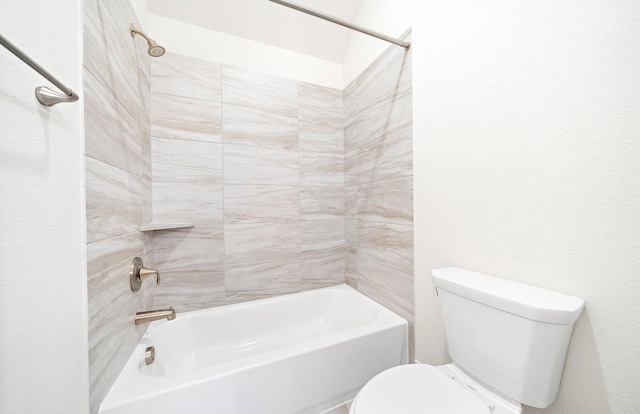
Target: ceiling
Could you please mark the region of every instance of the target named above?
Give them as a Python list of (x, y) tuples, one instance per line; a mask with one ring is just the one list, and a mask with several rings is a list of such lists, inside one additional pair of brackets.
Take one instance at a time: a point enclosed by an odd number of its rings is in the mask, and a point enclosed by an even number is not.
[[(266, 0), (148, 0), (148, 8), (150, 13), (221, 32), (339, 63), (343, 63), (351, 31), (343, 27)], [(351, 22), (355, 21), (362, 0), (292, 0), (292, 2)]]

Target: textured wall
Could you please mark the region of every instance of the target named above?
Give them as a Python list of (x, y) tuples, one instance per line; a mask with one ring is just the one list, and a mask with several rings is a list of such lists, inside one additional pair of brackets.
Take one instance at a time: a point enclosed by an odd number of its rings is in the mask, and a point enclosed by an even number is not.
[(128, 270), (134, 257), (141, 256), (147, 266), (153, 266), (150, 235), (139, 232), (140, 225), (151, 217), (151, 180), (149, 120), (149, 98), (150, 66), (145, 39), (130, 36), (129, 23), (138, 24), (128, 0), (92, 0), (84, 2), (84, 93), (86, 201), (87, 280), (89, 327), (89, 353), (91, 396), (91, 412), (95, 412), (146, 328), (132, 324), (135, 312), (152, 308), (153, 295), (152, 282), (146, 282), (140, 291), (132, 293), (129, 286)]
[(412, 138), (412, 65), (411, 52), (395, 45), (390, 47), (345, 89), (345, 183), (346, 205), (346, 278), (348, 283), (409, 321), (413, 328), (413, 231)]
[(65, 2), (8, 0), (2, 2), (0, 17), (0, 33), (80, 95), (80, 101), (45, 107), (36, 101), (33, 88), (51, 84), (1, 46), (0, 49), (0, 280), (0, 413), (85, 413), (88, 408), (87, 321), (86, 310), (86, 279), (84, 267), (84, 228), (82, 194), (82, 103), (83, 99), (80, 44), (82, 39), (80, 2)]
[(490, 1), (432, 1), (416, 7), (414, 30), (414, 89), (414, 118), (416, 252), (416, 301), (417, 357), (421, 362), (445, 363), (444, 338), (437, 300), (429, 291), (431, 268), (456, 265), (583, 297), (587, 308), (575, 328), (557, 401), (546, 410), (525, 409), (525, 413), (606, 413), (627, 414), (640, 412), (640, 274), (640, 167), (640, 48), (640, 3), (634, 0), (610, 2), (545, 0), (534, 2)]
[(180, 311), (192, 310), (336, 284), (344, 282), (344, 198), (342, 114), (342, 92), (302, 82), (244, 70), (172, 53), (152, 63), (153, 222), (193, 222), (196, 227), (155, 232), (153, 238), (155, 263), (163, 272), (163, 284), (157, 289), (156, 302), (158, 306), (173, 305)]

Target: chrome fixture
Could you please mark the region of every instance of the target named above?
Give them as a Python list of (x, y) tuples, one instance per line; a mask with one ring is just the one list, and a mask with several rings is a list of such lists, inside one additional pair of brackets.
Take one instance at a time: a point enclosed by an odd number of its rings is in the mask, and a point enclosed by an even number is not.
[(134, 320), (135, 325), (138, 325), (162, 319), (173, 320), (176, 318), (176, 313), (172, 306), (168, 309), (154, 310), (138, 312), (136, 314)]
[(63, 92), (61, 93), (44, 86), (37, 87), (35, 90), (36, 97), (41, 104), (47, 106), (52, 106), (58, 103), (65, 102), (76, 102), (80, 97), (72, 90), (66, 86), (37, 63), (6, 38), (0, 34), (0, 44), (58, 88)]
[(405, 49), (409, 49), (410, 43), (386, 35), (366, 28), (346, 21), (342, 19), (322, 13), (318, 11), (296, 4), (281, 0), (269, 0), (273, 2), (293, 9), (322, 19), (348, 28), (391, 43), (404, 47)]
[(144, 267), (142, 259), (140, 257), (136, 257), (133, 261), (130, 268), (130, 278), (129, 276), (131, 290), (135, 292), (139, 290), (141, 286), (143, 281), (149, 277), (155, 275), (158, 286), (160, 283), (160, 274), (158, 270), (150, 269)]
[(135, 34), (138, 34), (145, 38), (149, 46), (148, 53), (151, 57), (159, 57), (165, 54), (166, 50), (165, 48), (157, 44), (157, 42), (150, 38), (143, 32), (135, 28), (134, 24), (130, 24), (130, 28), (131, 36), (135, 38)]
[(144, 360), (146, 365), (148, 365), (152, 364), (155, 360), (155, 348), (152, 346), (150, 346), (146, 348), (144, 356)]

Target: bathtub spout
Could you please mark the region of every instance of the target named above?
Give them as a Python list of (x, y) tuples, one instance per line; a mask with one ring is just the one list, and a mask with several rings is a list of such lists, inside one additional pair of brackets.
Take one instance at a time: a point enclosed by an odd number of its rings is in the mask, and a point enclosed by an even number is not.
[(147, 311), (137, 312), (134, 319), (135, 325), (138, 325), (162, 319), (172, 320), (176, 318), (176, 313), (172, 306), (168, 309), (154, 310)]

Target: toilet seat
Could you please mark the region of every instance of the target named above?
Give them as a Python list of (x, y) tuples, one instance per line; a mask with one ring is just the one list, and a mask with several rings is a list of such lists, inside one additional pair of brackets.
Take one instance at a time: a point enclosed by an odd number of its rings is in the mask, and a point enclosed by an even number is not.
[(351, 407), (350, 414), (388, 414), (392, 413), (415, 414), (488, 414), (492, 411), (482, 401), (453, 380), (440, 370), (433, 366), (424, 364), (399, 365), (377, 375), (362, 388), (356, 397)]

